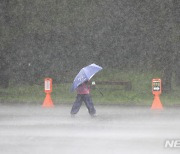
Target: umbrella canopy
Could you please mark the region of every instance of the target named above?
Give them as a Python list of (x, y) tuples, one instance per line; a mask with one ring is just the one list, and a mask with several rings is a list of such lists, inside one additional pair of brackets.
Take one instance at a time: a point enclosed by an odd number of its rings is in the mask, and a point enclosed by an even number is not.
[(78, 73), (74, 79), (71, 89), (71, 91), (74, 91), (78, 86), (86, 81), (90, 80), (95, 74), (101, 70), (102, 70), (102, 67), (97, 65), (93, 63), (93, 64), (87, 66), (81, 69), (79, 73)]

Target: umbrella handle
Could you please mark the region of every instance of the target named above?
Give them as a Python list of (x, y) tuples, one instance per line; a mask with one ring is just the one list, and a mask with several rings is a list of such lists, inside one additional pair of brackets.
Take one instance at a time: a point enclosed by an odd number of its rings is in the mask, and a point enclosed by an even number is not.
[(103, 94), (97, 86), (96, 87), (96, 88), (103, 97), (104, 95)]
[(95, 81), (92, 81), (92, 85), (96, 87), (94, 88), (97, 89), (99, 93), (103, 96), (103, 94), (100, 90), (96, 85)]

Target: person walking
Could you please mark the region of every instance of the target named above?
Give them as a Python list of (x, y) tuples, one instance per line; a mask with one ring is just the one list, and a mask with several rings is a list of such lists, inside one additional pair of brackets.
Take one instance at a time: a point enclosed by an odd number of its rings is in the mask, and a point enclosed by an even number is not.
[(75, 115), (76, 114), (77, 114), (82, 104), (82, 102), (84, 102), (87, 108), (89, 113), (92, 116), (90, 117), (94, 117), (96, 115), (96, 111), (91, 97), (90, 94), (90, 88), (89, 81), (87, 81), (79, 85), (76, 89), (77, 94), (75, 102), (74, 101), (70, 114), (71, 112), (71, 116), (74, 117)]

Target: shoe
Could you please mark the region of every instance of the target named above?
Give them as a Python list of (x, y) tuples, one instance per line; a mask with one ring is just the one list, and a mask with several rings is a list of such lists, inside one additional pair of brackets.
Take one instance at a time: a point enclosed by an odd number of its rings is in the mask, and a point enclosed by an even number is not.
[(97, 114), (93, 114), (92, 113), (91, 118), (93, 118), (97, 117)]
[(71, 118), (75, 118), (75, 114), (71, 114)]

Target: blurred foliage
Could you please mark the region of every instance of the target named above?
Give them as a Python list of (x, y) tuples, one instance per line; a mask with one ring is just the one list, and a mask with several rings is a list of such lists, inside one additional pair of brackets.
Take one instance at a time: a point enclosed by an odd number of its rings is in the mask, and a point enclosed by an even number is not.
[[(130, 71), (132, 72), (128, 72), (115, 70), (112, 70), (115, 74), (114, 78), (109, 72), (109, 70), (105, 70), (99, 73), (92, 79), (101, 81), (114, 80), (119, 80), (118, 76), (122, 77), (122, 78), (132, 82), (133, 87), (131, 91), (125, 91), (122, 85), (112, 86), (100, 85), (96, 84), (96, 89), (92, 87), (91, 92), (92, 97), (95, 104), (115, 104), (136, 105), (140, 105), (151, 106), (153, 100), (153, 96), (151, 90), (151, 81), (154, 76), (161, 77), (161, 74), (158, 72), (151, 73), (151, 72), (142, 73)], [(19, 84), (15, 85), (10, 85), (7, 89), (0, 88), (0, 103), (18, 103), (35, 104), (42, 105), (45, 98), (44, 88), (44, 84), (38, 85)], [(55, 105), (60, 104), (66, 104), (75, 102), (76, 92), (71, 93), (70, 91), (71, 83), (59, 83), (57, 84), (53, 84), (53, 91), (51, 95), (53, 101)], [(162, 93), (160, 98), (164, 106), (169, 106), (180, 105), (180, 87), (174, 85), (175, 90), (174, 90), (167, 94)], [(103, 94), (103, 97), (97, 89), (97, 86)]]
[(0, 48), (0, 83), (6, 87), (8, 86), (8, 82), (19, 83), (40, 84), (44, 77), (48, 76), (53, 78), (55, 83), (71, 81), (80, 68), (91, 63), (96, 63), (107, 69), (115, 68), (119, 70), (140, 70), (143, 72), (150, 71), (152, 72), (161, 71), (165, 90), (170, 91), (173, 74), (175, 76), (177, 85), (180, 85), (180, 79), (179, 60), (180, 54), (179, 46), (180, 36), (178, 0), (143, 0), (76, 0), (76, 1), (62, 0), (0, 0), (0, 17), (1, 27)]

